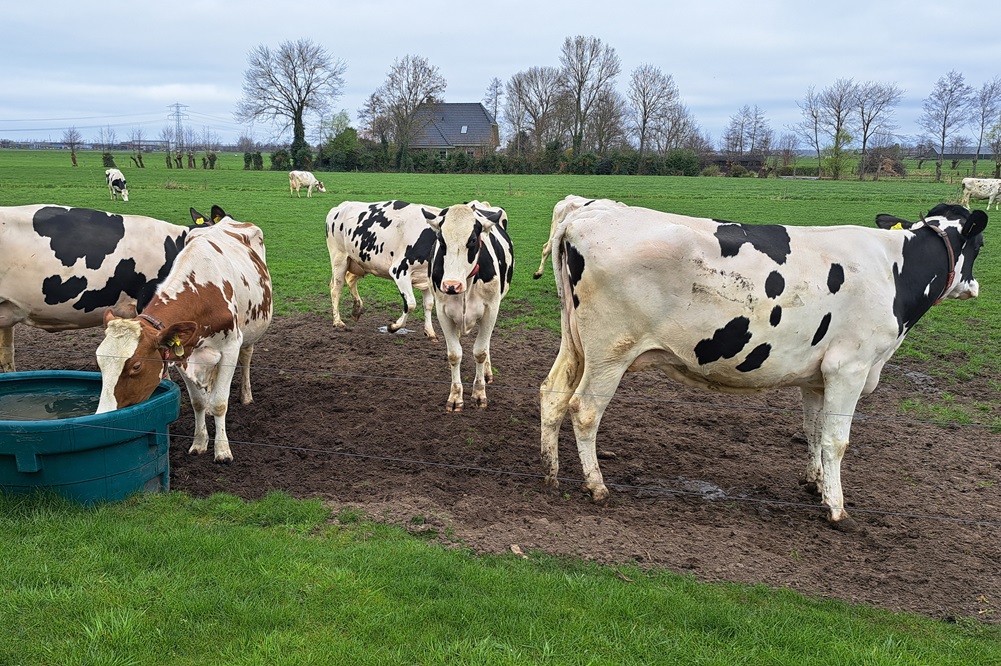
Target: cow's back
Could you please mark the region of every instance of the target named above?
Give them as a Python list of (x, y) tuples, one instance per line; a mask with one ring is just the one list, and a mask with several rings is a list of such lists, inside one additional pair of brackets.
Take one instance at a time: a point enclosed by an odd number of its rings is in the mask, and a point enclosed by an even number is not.
[(820, 360), (826, 355), (867, 344), (876, 356), (889, 358), (901, 339), (893, 313), (895, 291), (892, 271), (866, 270), (887, 262), (898, 250), (903, 238), (886, 231), (850, 226), (828, 227), (787, 227), (776, 225), (743, 225), (634, 208), (581, 210), (570, 215), (557, 232), (553, 258), (566, 317), (576, 346), (586, 347), (589, 339), (618, 335), (624, 345), (642, 352), (644, 347), (666, 346), (673, 365), (687, 368), (684, 381), (726, 390), (810, 383), (818, 378)]
[(122, 316), (134, 316), (136, 300), (142, 291), (164, 276), (182, 244), (188, 228), (153, 218), (47, 204), (0, 207), (0, 327), (21, 322), (51, 331), (76, 329), (102, 325), (104, 309), (111, 307)]

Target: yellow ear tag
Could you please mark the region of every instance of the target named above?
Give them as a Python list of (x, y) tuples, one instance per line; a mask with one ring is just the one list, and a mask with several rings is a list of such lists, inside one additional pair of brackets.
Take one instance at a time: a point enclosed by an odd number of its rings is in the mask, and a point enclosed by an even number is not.
[(184, 351), (179, 335), (175, 334), (172, 339), (168, 341), (168, 346), (174, 353), (178, 357), (183, 357)]
[(205, 223), (205, 219), (202, 217), (200, 217), (195, 221), (196, 225), (204, 225)]
[(898, 222), (898, 223), (894, 225), (889, 229), (896, 230), (902, 230), (903, 228), (902, 224)]

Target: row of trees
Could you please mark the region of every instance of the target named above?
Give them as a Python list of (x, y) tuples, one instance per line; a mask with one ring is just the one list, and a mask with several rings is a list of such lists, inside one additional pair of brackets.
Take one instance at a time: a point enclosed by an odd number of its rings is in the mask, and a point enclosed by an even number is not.
[[(702, 130), (684, 103), (672, 76), (650, 64), (642, 65), (630, 73), (625, 96), (616, 88), (622, 65), (614, 49), (597, 37), (574, 36), (563, 40), (558, 66), (536, 66), (516, 73), (506, 82), (493, 78), (482, 102), (504, 128), (507, 170), (520, 163), (535, 171), (584, 169), (588, 163), (629, 155), (614, 162), (632, 164), (637, 174), (660, 168), (669, 155), (695, 154), (703, 167), (715, 160), (738, 165), (781, 155), (783, 163), (793, 158), (802, 142), (815, 152), (826, 177), (843, 178), (857, 159), (857, 177), (880, 173), (881, 155), (900, 140), (894, 114), (904, 92), (894, 83), (840, 79), (820, 90), (811, 86), (799, 106), (803, 119), (777, 137), (762, 108), (745, 104), (731, 117), (718, 142)], [(440, 71), (423, 57), (411, 55), (395, 60), (384, 81), (369, 97), (359, 113), (359, 129), (350, 128), (346, 114), (328, 115), (344, 87), (345, 64), (308, 39), (283, 42), (275, 50), (259, 45), (249, 55), (241, 99), (235, 114), (240, 122), (269, 122), (283, 134), (291, 131), (290, 162), (297, 167), (364, 163), (364, 168), (437, 168), (428, 155), (411, 156), (410, 145), (421, 128), (416, 111), (419, 105), (443, 101), (447, 84)], [(975, 90), (955, 71), (941, 78), (924, 103), (921, 124), (926, 145), (935, 147), (940, 158), (966, 129), (972, 130), (977, 154), (1001, 136), (1001, 77)], [(312, 137), (322, 143), (317, 155), (306, 141), (306, 122), (311, 115), (322, 119)], [(935, 176), (942, 178), (939, 158)]]

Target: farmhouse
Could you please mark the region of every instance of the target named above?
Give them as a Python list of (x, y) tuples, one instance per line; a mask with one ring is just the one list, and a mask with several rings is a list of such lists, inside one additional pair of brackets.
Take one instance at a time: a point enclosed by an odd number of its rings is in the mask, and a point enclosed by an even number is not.
[(472, 157), (479, 158), (493, 153), (500, 144), (498, 125), (496, 121), (481, 103), (435, 103), (420, 105), (415, 112), (415, 118), (418, 122), (415, 136), (410, 145), (411, 149), (432, 152), (444, 158), (457, 151), (463, 152)]

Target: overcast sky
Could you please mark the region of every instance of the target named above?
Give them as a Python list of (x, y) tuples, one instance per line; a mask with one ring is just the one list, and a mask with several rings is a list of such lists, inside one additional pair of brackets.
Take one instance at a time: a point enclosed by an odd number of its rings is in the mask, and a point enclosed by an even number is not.
[[(494, 76), (506, 83), (513, 74), (533, 66), (559, 66), (560, 47), (567, 36), (596, 36), (615, 50), (622, 64), (616, 87), (625, 94), (632, 70), (647, 63), (674, 77), (684, 102), (702, 128), (717, 141), (729, 120), (743, 105), (761, 107), (777, 137), (802, 118), (798, 106), (810, 85), (820, 90), (840, 78), (895, 83), (905, 92), (896, 114), (900, 135), (916, 137), (922, 104), (940, 77), (955, 69), (975, 88), (1001, 73), (1001, 2), (978, 2), (976, 11), (958, 11), (958, 4), (942, 0), (809, 2), (762, 0), (599, 0), (512, 0), (488, 3), (435, 0), (324, 2), (189, 0), (150, 3), (142, 1), (43, 0), (39, 2), (5, 2), (0, 15), (0, 139), (60, 140), (66, 127), (75, 126), (87, 141), (96, 139), (101, 127), (112, 127), (120, 140), (141, 125), (147, 138), (158, 138), (174, 103), (186, 105), (187, 123), (200, 135), (207, 127), (227, 143), (250, 131), (232, 118), (241, 93), (248, 52), (257, 45), (276, 46), (285, 40), (310, 39), (347, 64), (344, 93), (334, 106), (347, 111), (355, 124), (358, 109), (384, 80), (395, 59), (410, 55), (425, 57), (447, 81), (447, 102), (480, 101)], [(258, 141), (272, 139), (274, 129), (258, 125), (251, 132)]]

